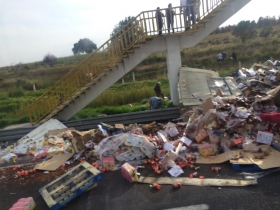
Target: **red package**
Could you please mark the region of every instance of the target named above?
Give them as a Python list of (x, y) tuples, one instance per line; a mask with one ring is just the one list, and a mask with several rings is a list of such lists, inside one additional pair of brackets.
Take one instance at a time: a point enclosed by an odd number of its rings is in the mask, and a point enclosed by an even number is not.
[(261, 115), (260, 113), (260, 118), (264, 121), (268, 121), (272, 123), (276, 123), (280, 124), (280, 113), (273, 113), (269, 114), (263, 113)]

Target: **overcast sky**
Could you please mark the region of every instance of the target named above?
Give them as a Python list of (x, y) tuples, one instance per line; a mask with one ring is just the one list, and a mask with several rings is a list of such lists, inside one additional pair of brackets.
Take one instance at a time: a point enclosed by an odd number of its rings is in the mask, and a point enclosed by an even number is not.
[[(71, 56), (73, 44), (77, 42), (82, 38), (88, 38), (97, 44), (97, 48), (110, 38), (110, 34), (117, 23), (121, 20), (128, 16), (137, 16), (141, 11), (157, 9), (156, 7), (166, 8), (169, 2), (174, 6), (179, 6), (180, 0), (142, 0), (140, 1), (126, 0), (28, 0), (0, 0), (0, 67), (10, 65), (14, 65), (20, 62), (24, 63), (41, 61), (46, 53), (51, 53), (58, 57)], [(241, 10), (225, 23), (222, 25), (236, 24), (242, 20), (257, 20), (261, 16), (276, 16), (278, 19), (280, 8), (280, 0), (252, 0), (248, 5)]]

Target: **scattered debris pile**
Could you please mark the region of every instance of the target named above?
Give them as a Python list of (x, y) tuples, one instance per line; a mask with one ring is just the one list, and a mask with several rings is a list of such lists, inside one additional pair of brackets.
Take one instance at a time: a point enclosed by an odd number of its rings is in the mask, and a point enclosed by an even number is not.
[[(15, 164), (22, 156), (29, 156), (36, 164), (33, 169), (26, 171), (14, 166), (15, 177), (25, 176), (29, 173), (33, 173), (37, 170), (54, 171), (76, 162), (81, 164), (72, 167), (80, 168), (82, 164), (89, 163), (95, 173), (93, 177), (111, 170), (119, 170), (129, 182), (136, 182), (149, 183), (151, 187), (161, 190), (160, 184), (171, 184), (175, 188), (179, 188), (183, 185), (212, 186), (242, 186), (257, 184), (256, 177), (246, 174), (245, 179), (241, 181), (220, 179), (209, 179), (197, 169), (204, 164), (218, 164), (229, 160), (235, 170), (244, 170), (244, 166), (249, 170), (259, 170), (280, 167), (280, 131), (279, 127), (280, 121), (280, 113), (278, 113), (280, 88), (279, 84), (280, 76), (277, 70), (267, 66), (255, 64), (251, 69), (240, 69), (239, 85), (244, 95), (223, 97), (222, 90), (218, 90), (216, 96), (203, 101), (200, 106), (187, 113), (189, 117), (186, 122), (182, 122), (162, 124), (154, 122), (142, 125), (132, 124), (127, 126), (118, 124), (113, 126), (102, 123), (95, 129), (83, 132), (68, 128), (57, 120), (52, 119), (40, 126), (18, 141), (17, 145), (11, 145), (0, 152), (2, 164), (11, 161)], [(149, 163), (155, 174), (155, 177), (142, 177), (136, 169), (143, 167)], [(90, 189), (97, 181), (88, 181), (88, 185), (83, 190)], [(219, 173), (222, 169), (217, 166), (210, 169), (215, 173)], [(171, 177), (157, 177), (167, 170)], [(53, 187), (43, 189), (56, 193)], [(184, 175), (186, 168), (190, 169), (191, 173)], [(56, 180), (48, 186), (55, 185)], [(75, 183), (70, 186), (76, 186), (79, 182)]]

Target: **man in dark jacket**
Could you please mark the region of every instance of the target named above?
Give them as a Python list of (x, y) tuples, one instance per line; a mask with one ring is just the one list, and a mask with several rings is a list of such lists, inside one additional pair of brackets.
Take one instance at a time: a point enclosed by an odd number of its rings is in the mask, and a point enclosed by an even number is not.
[(153, 96), (155, 97), (151, 97), (148, 102), (149, 102), (150, 108), (150, 110), (161, 109), (162, 105), (162, 102), (160, 98)]
[(161, 83), (159, 82), (155, 85), (154, 90), (156, 94), (158, 98), (159, 97), (162, 96), (160, 97), (164, 98), (164, 96), (162, 92), (161, 91)]
[(234, 59), (236, 62), (237, 60), (237, 56), (235, 52), (233, 51), (231, 56), (233, 60)]
[(174, 18), (175, 12), (172, 8), (172, 4), (171, 3), (168, 5), (168, 9), (166, 9), (166, 15), (167, 21), (168, 33), (170, 33), (170, 24), (173, 31), (174, 34)]
[(156, 13), (155, 18), (156, 16), (157, 26), (158, 24), (159, 35), (162, 35), (163, 21), (164, 14), (162, 13), (159, 7), (157, 7)]

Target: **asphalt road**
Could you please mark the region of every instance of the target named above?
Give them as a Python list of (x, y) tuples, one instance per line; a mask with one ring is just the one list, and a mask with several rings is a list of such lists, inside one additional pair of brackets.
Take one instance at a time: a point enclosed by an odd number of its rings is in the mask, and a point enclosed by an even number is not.
[[(148, 184), (130, 183), (123, 178), (120, 171), (109, 172), (104, 174), (104, 178), (98, 182), (98, 186), (90, 191), (84, 193), (72, 201), (61, 209), (70, 210), (78, 210), (76, 209), (89, 210), (95, 209), (102, 210), (136, 210), (140, 209), (149, 210), (173, 209), (182, 210), (204, 210), (208, 209), (215, 210), (231, 210), (280, 209), (280, 173), (279, 171), (258, 179), (258, 185), (239, 187), (211, 187), (189, 186), (183, 186), (179, 189), (175, 189), (170, 185), (163, 185), (160, 191), (150, 188)], [(26, 197), (33, 197), (37, 206), (36, 209), (41, 210), (47, 210), (48, 208), (45, 202), (39, 193), (39, 189), (49, 183), (57, 177), (65, 172), (60, 169), (49, 174), (43, 174), (43, 172), (38, 172), (30, 177), (26, 178), (14, 178), (12, 177), (8, 180), (3, 179), (3, 176), (8, 177), (8, 173), (2, 170), (0, 191), (1, 192), (0, 209), (9, 209), (19, 198)], [(205, 178), (243, 179), (242, 175), (238, 175), (239, 171), (233, 170), (231, 164), (227, 162), (219, 165), (200, 165), (200, 169), (198, 173), (205, 176)], [(171, 176), (166, 172), (160, 175), (155, 175), (150, 166), (144, 169), (138, 169), (142, 176)], [(222, 171), (218, 174), (211, 171), (211, 166), (220, 166)], [(187, 176), (195, 170), (191, 169), (184, 169), (185, 173), (180, 176)]]

